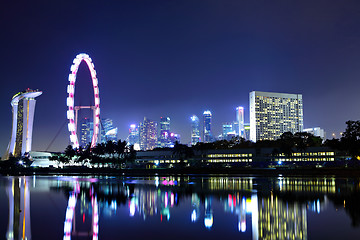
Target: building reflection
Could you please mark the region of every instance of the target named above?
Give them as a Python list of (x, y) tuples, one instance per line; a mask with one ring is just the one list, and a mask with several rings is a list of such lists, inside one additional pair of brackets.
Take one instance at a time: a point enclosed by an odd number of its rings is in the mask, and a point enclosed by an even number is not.
[[(334, 178), (289, 178), (285, 177), (269, 178), (237, 177), (181, 177), (175, 176), (155, 177), (121, 178), (73, 178), (63, 177), (53, 178), (46, 186), (41, 179), (35, 181), (35, 176), (29, 185), (29, 178), (23, 177), (10, 177), (7, 183), (7, 193), (9, 200), (9, 222), (7, 234), (7, 239), (31, 239), (30, 214), (30, 188), (35, 189), (39, 187), (57, 191), (61, 190), (68, 200), (65, 212), (63, 240), (69, 240), (75, 237), (85, 237), (97, 240), (100, 232), (101, 218), (111, 218), (119, 213), (117, 208), (127, 208), (128, 216), (133, 218), (138, 217), (146, 221), (154, 217), (161, 221), (170, 221), (177, 216), (174, 209), (180, 205), (187, 211), (182, 213), (187, 216), (189, 221), (193, 223), (200, 222), (204, 229), (213, 230), (222, 220), (219, 215), (219, 205), (221, 211), (237, 216), (232, 225), (240, 234), (251, 233), (253, 239), (308, 239), (307, 213), (311, 211), (320, 214), (328, 205), (332, 198), (337, 203), (343, 201), (343, 207), (352, 206), (347, 194), (346, 203), (341, 192), (349, 190), (359, 192), (360, 182), (343, 182)], [(80, 231), (87, 227), (87, 231)]]
[(258, 221), (257, 226), (259, 239), (307, 239), (307, 224), (306, 205), (304, 204), (285, 202), (277, 197), (272, 195), (271, 197), (267, 198), (258, 199)]
[(25, 177), (8, 177), (8, 186), (6, 191), (9, 201), (9, 215), (8, 228), (6, 236), (6, 239), (10, 240), (17, 239), (24, 239), (31, 240), (30, 212), (30, 193), (28, 183)]

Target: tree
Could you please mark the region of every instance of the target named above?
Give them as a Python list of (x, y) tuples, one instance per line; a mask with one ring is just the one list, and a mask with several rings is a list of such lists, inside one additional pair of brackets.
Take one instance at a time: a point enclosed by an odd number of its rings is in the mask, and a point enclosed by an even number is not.
[(105, 153), (112, 157), (113, 157), (113, 156), (115, 152), (115, 143), (112, 141), (110, 140), (106, 142), (105, 145)]
[(347, 126), (345, 131), (342, 136), (340, 140), (341, 144), (345, 151), (347, 151), (350, 156), (354, 159), (356, 159), (359, 155), (360, 157), (360, 121), (351, 121), (351, 120), (346, 122)]
[(124, 140), (125, 141), (118, 140), (115, 145), (114, 148), (115, 151), (118, 157), (118, 160), (120, 160), (120, 158), (124, 158), (125, 153), (126, 149), (127, 142)]
[(280, 148), (281, 152), (285, 154), (287, 156), (291, 156), (293, 152), (292, 148), (294, 147), (295, 143), (294, 139), (294, 135), (290, 132), (287, 132), (283, 133), (278, 141), (280, 144)]
[(179, 158), (182, 164), (184, 160), (190, 158), (191, 156), (192, 158), (194, 154), (193, 149), (183, 144), (181, 144), (176, 141), (174, 146), (173, 149), (173, 155)]
[(76, 152), (73, 148), (72, 145), (68, 145), (65, 150), (64, 152), (66, 157), (70, 160), (75, 156)]
[(134, 162), (136, 158), (136, 150), (135, 152), (134, 147), (135, 146), (132, 145), (128, 146), (128, 150), (126, 151), (128, 151), (125, 157), (125, 160), (128, 162)]

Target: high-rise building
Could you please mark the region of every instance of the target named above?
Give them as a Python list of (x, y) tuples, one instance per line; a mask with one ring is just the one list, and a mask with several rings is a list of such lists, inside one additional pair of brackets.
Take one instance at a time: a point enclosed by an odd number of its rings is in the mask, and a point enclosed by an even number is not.
[(101, 142), (113, 141), (117, 141), (117, 133), (118, 129), (113, 126), (113, 122), (112, 119), (107, 118), (101, 120)]
[(170, 134), (170, 140), (169, 147), (172, 147), (170, 148), (174, 147), (174, 146), (176, 142), (180, 143), (181, 142), (180, 135), (181, 134), (177, 134), (172, 132)]
[(92, 120), (88, 118), (83, 118), (85, 119), (82, 119), (80, 127), (80, 146), (85, 147), (89, 144), (91, 143), (93, 132), (93, 122)]
[(127, 141), (129, 145), (139, 145), (139, 126), (135, 124), (131, 124), (129, 130), (129, 135)]
[(203, 128), (203, 140), (205, 143), (214, 141), (213, 140), (213, 136), (211, 130), (211, 122), (212, 114), (209, 110), (205, 110), (207, 111), (204, 111), (203, 116), (204, 123)]
[(191, 145), (196, 145), (199, 141), (200, 143), (200, 125), (199, 118), (195, 115), (194, 114), (191, 118)]
[(277, 139), (285, 132), (293, 132), (291, 133), (301, 132), (303, 128), (303, 107), (302, 94), (294, 94), (280, 93), (266, 92), (252, 91), (250, 94), (250, 140), (255, 142), (259, 140), (273, 140)]
[(17, 93), (13, 97), (11, 102), (13, 119), (12, 126), (12, 132), (10, 142), (4, 157), (4, 159), (8, 159), (10, 154), (15, 157), (20, 157), (27, 153), (31, 152), (34, 113), (36, 101), (35, 98), (41, 95), (42, 93), (41, 91), (28, 89), (26, 91)]
[(307, 128), (302, 130), (305, 132), (310, 133), (323, 139), (324, 142), (326, 139), (326, 132), (324, 131), (325, 130), (319, 127), (315, 127), (313, 128)]
[(170, 147), (171, 143), (170, 134), (170, 118), (168, 117), (161, 117), (160, 120), (160, 130), (158, 142), (158, 146), (162, 148), (169, 147)]
[(246, 140), (250, 140), (250, 123), (245, 123), (244, 126), (244, 137)]
[(236, 108), (236, 122), (238, 123), (237, 125), (237, 129), (235, 129), (237, 135), (243, 138), (245, 138), (244, 127), (244, 108), (240, 106)]
[(140, 123), (140, 130), (139, 134), (140, 140), (140, 149), (143, 150), (151, 150), (155, 148), (157, 143), (157, 123), (148, 119), (145, 117), (143, 122)]
[(224, 140), (228, 140), (228, 141), (232, 139), (232, 138), (236, 136), (236, 132), (233, 128), (233, 124), (231, 123), (224, 123), (222, 126), (222, 139)]

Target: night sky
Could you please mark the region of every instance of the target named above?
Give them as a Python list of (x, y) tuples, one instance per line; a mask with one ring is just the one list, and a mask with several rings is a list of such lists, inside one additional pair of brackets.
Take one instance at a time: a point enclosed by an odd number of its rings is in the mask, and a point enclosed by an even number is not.
[[(14, 94), (27, 88), (43, 90), (43, 95), (37, 98), (33, 135), (33, 150), (46, 150), (58, 131), (61, 131), (48, 151), (63, 151), (69, 142), (66, 120), (66, 89), (72, 61), (78, 53), (88, 53), (92, 59), (98, 74), (101, 103), (101, 118), (112, 118), (119, 129), (119, 139), (127, 138), (129, 124), (140, 122), (144, 116), (157, 121), (163, 116), (171, 117), (171, 130), (181, 134), (182, 143), (190, 142), (190, 116), (195, 113), (201, 119), (203, 111), (209, 109), (213, 114), (213, 135), (221, 134), (221, 123), (235, 121), (235, 108), (240, 105), (245, 107), (245, 121), (249, 120), (249, 92), (253, 90), (303, 94), (304, 108), (304, 127), (323, 127), (329, 136), (344, 131), (346, 120), (360, 120), (359, 96), (360, 80), (360, 1), (255, 1), (227, 0), (99, 1), (1, 1), (0, 6), (0, 56), (1, 89), (0, 102), (2, 110), (0, 149), (0, 155), (4, 153), (10, 138), (12, 119), (10, 101)], [(93, 95), (89, 73), (83, 63), (78, 74), (76, 86), (76, 101), (83, 105), (89, 105)]]

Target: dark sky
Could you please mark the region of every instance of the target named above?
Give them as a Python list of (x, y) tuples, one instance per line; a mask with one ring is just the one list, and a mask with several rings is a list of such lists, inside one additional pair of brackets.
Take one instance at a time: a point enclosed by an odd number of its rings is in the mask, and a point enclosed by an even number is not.
[[(187, 143), (190, 139), (190, 115), (195, 114), (201, 118), (203, 110), (210, 109), (213, 114), (213, 130), (215, 135), (221, 134), (221, 123), (235, 120), (235, 107), (241, 105), (245, 107), (245, 120), (249, 118), (249, 92), (253, 90), (303, 94), (304, 108), (304, 127), (320, 126), (326, 130), (329, 136), (333, 132), (339, 133), (345, 129), (345, 121), (359, 119), (360, 59), (360, 1), (303, 1), (180, 0), (146, 1), (131, 0), (127, 1), (48, 1), (1, 1), (0, 6), (0, 69), (2, 85), (0, 99), (2, 114), (0, 153), (4, 153), (10, 137), (12, 119), (10, 101), (14, 94), (27, 88), (40, 89), (44, 94), (38, 98), (35, 114), (33, 138), (33, 150), (45, 150), (60, 130), (60, 133), (49, 150), (62, 150), (69, 144), (67, 128), (62, 126), (66, 119), (67, 79), (73, 59), (78, 53), (87, 52), (93, 60), (98, 75), (100, 92), (102, 117), (111, 118), (119, 129), (119, 138), (126, 139), (129, 124), (140, 122), (144, 116), (158, 121), (161, 116), (170, 115), (172, 130), (181, 134), (182, 142)], [(76, 98), (85, 105), (92, 97), (91, 83), (87, 69), (83, 65), (79, 72), (76, 88)]]

